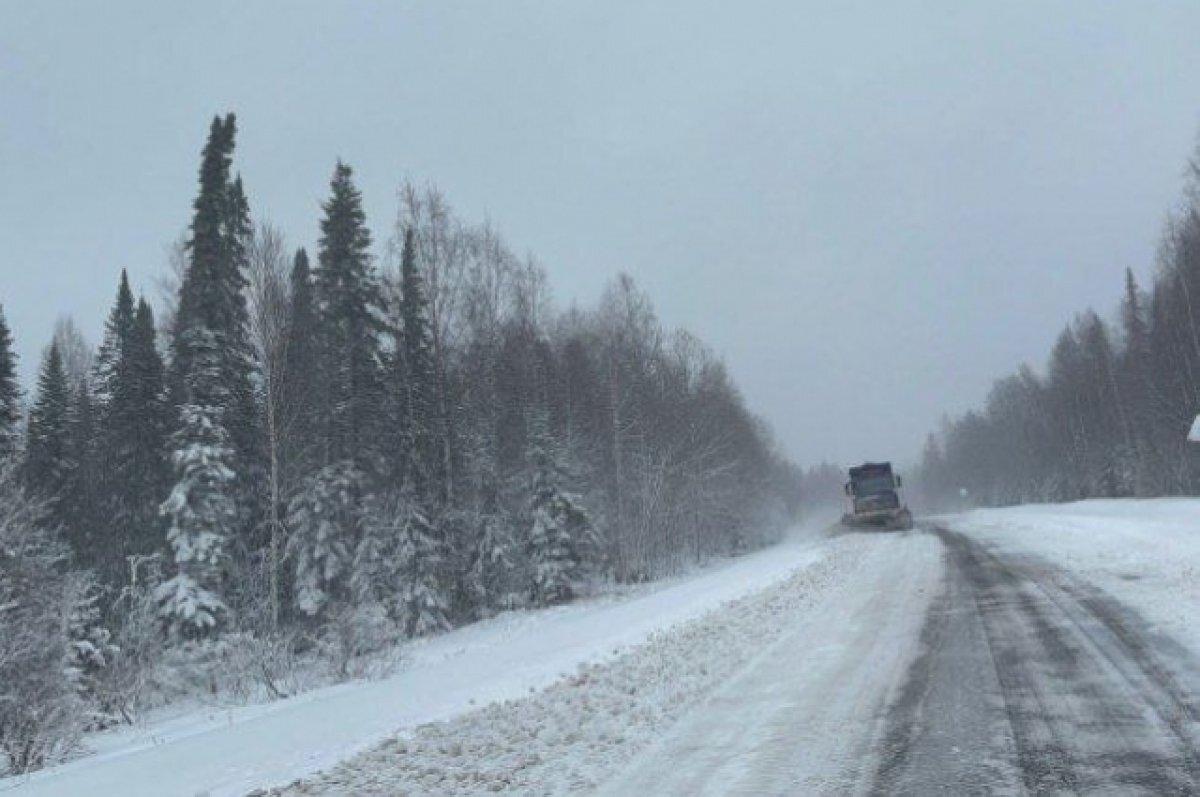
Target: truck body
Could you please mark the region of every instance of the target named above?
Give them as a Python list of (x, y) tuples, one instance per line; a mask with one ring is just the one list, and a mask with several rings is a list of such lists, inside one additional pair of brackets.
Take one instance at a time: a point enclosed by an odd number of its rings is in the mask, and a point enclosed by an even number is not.
[(902, 481), (894, 472), (890, 462), (873, 463), (869, 462), (849, 469), (849, 479), (844, 488), (849, 501), (849, 508), (842, 518), (843, 525), (854, 527), (873, 527), (907, 531), (913, 527), (913, 518), (901, 495)]

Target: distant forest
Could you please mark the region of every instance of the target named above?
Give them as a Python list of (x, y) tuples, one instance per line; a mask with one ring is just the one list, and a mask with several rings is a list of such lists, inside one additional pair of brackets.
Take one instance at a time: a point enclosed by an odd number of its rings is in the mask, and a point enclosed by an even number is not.
[(1023, 365), (1015, 374), (996, 381), (983, 408), (945, 422), (940, 432), (929, 436), (922, 458), (920, 481), (927, 505), (945, 507), (1073, 500), (1096, 497), (1194, 495), (1200, 492), (1200, 451), (1185, 439), (1200, 408), (1200, 154), (1190, 162), (1183, 200), (1171, 214), (1160, 244), (1154, 278), (1147, 290), (1137, 284), (1132, 270), (1127, 270), (1118, 318), (1111, 324), (1090, 308), (1067, 325), (1054, 344), (1044, 374)]
[(350, 165), (335, 165), (314, 250), (291, 247), (280, 230), (256, 221), (233, 161), (237, 123), (232, 115), (214, 119), (203, 151), (190, 225), (175, 251), (161, 301), (134, 296), (125, 274), (113, 273), (114, 299), (102, 340), (94, 350), (69, 320), (60, 322), (28, 395), (19, 383), (11, 333), (0, 314), (0, 710), (0, 774), (29, 771), (70, 753), (79, 735), (175, 699), (248, 700), (286, 696), (314, 683), (365, 674), (372, 655), (406, 638), (433, 634), (510, 609), (560, 604), (603, 584), (644, 582), (773, 540), (797, 510), (799, 473), (779, 454), (766, 427), (750, 413), (719, 359), (690, 333), (663, 331), (649, 300), (627, 276), (616, 277), (594, 309), (554, 309), (543, 272), (532, 259), (515, 257), (495, 228), (462, 222), (435, 187), (401, 186), (394, 232), (381, 244), (373, 239)]

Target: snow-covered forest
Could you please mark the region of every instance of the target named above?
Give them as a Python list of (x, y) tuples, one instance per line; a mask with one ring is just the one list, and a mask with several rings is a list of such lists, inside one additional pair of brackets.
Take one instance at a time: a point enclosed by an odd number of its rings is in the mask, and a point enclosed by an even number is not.
[(1191, 495), (1200, 494), (1200, 452), (1186, 437), (1200, 406), (1200, 220), (1200, 152), (1189, 165), (1187, 183), (1181, 203), (1171, 212), (1160, 245), (1152, 284), (1144, 290), (1128, 268), (1115, 324), (1089, 308), (1066, 326), (1054, 344), (1044, 374), (1025, 366), (995, 383), (983, 408), (945, 422), (940, 432), (927, 438), (919, 479), (928, 505), (950, 507), (966, 504), (1003, 505), (1034, 501), (1069, 501), (1092, 497)]
[[(163, 296), (135, 296), (125, 275), (112, 273), (114, 299), (102, 340), (93, 349), (70, 319), (60, 322), (32, 386), (20, 386), (11, 331), (0, 314), (0, 743), (0, 774), (31, 771), (70, 754), (81, 735), (179, 699), (265, 700), (368, 672), (372, 655), (393, 655), (397, 644), (509, 610), (563, 603), (608, 583), (642, 582), (769, 542), (797, 510), (798, 473), (776, 450), (766, 427), (749, 412), (721, 362), (691, 334), (663, 330), (648, 299), (626, 275), (616, 277), (595, 308), (556, 308), (537, 262), (514, 255), (494, 227), (460, 220), (436, 188), (405, 184), (391, 232), (373, 236), (350, 165), (337, 163), (320, 215), (320, 239), (306, 250), (252, 210), (234, 163), (236, 123), (230, 115), (214, 119), (203, 149), (191, 221), (165, 273)], [(1124, 407), (1122, 445), (1109, 445), (1114, 490), (1185, 489), (1191, 478), (1178, 461), (1150, 458), (1159, 411), (1200, 372), (1200, 350), (1179, 337), (1180, 279), (1200, 290), (1200, 223), (1192, 215), (1182, 221), (1143, 333), (1110, 360), (1117, 385), (1142, 384), (1143, 367), (1172, 380), (1116, 403), (1096, 398), (1105, 413)], [(1065, 335), (1064, 361), (1109, 345), (1097, 320)], [(959, 438), (984, 421), (968, 419), (952, 430), (946, 457), (961, 457)], [(1132, 291), (1130, 317), (1141, 324), (1140, 294)], [(1011, 422), (989, 411), (987, 429)], [(1036, 393), (1055, 396), (1057, 375)], [(1099, 457), (1099, 439), (1079, 456)]]

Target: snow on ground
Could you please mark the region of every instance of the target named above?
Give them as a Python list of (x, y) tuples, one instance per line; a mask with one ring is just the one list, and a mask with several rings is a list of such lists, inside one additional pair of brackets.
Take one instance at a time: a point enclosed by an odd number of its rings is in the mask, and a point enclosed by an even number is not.
[[(403, 794), (473, 795), (499, 792), (521, 794), (565, 794), (591, 790), (622, 769), (678, 718), (718, 690), (788, 632), (796, 631), (799, 619), (812, 614), (811, 609), (861, 563), (869, 542), (860, 534), (832, 541), (824, 558), (769, 589), (749, 595), (689, 623), (653, 634), (645, 643), (612, 660), (583, 666), (576, 674), (524, 699), (500, 702), (445, 722), (422, 725), (320, 776), (271, 794), (291, 797), (322, 794), (388, 795)], [(814, 640), (791, 633), (792, 646), (780, 656), (794, 681), (803, 681)], [(915, 646), (916, 632), (907, 635)], [(924, 612), (914, 612), (917, 624)], [(937, 551), (932, 539), (927, 548)], [(638, 790), (622, 793), (654, 793)]]
[(817, 566), (841, 548), (820, 534), (826, 524), (814, 522), (777, 546), (714, 566), (697, 574), (611, 596), (540, 612), (514, 613), (452, 632), (406, 648), (404, 667), (388, 678), (321, 689), (268, 705), (198, 712), (101, 736), (94, 742), (97, 754), (23, 778), (0, 780), (0, 791), (19, 797), (93, 794), (209, 796), (242, 794), (256, 788), (286, 783), (329, 768), (397, 733), (423, 724), (442, 721), (492, 703), (526, 696), (569, 676), (573, 682), (590, 676), (579, 667), (609, 661), (660, 632), (693, 620), (729, 602), (776, 584), (801, 569)]
[(1200, 499), (1144, 499), (1093, 500), (1057, 505), (1031, 505), (1001, 509), (980, 510), (939, 519), (955, 531), (962, 531), (1008, 550), (1021, 550), (1042, 556), (1074, 572), (1136, 610), (1161, 630), (1200, 656), (1200, 529)]
[(695, 797), (733, 795), (859, 795), (876, 770), (885, 726), (883, 707), (891, 704), (923, 647), (921, 631), (930, 605), (943, 584), (942, 547), (932, 534), (867, 534), (845, 538), (854, 568), (839, 571), (834, 588), (791, 609), (780, 622), (782, 632), (741, 669), (600, 788), (601, 797), (640, 795)]

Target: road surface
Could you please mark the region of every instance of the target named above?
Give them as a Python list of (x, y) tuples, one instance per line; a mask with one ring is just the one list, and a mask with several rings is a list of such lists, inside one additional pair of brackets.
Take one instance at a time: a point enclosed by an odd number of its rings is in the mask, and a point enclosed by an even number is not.
[(882, 566), (864, 567), (862, 579), (767, 650), (712, 699), (683, 719), (604, 788), (603, 794), (751, 794), (758, 795), (839, 794), (885, 795), (1060, 794), (1162, 795), (1200, 793), (1200, 666), (1194, 656), (1158, 633), (1136, 613), (1064, 569), (1025, 553), (1001, 552), (945, 527), (882, 536), (870, 555), (887, 557)]

